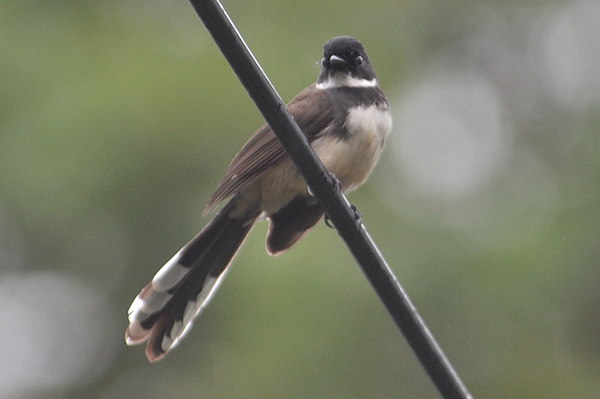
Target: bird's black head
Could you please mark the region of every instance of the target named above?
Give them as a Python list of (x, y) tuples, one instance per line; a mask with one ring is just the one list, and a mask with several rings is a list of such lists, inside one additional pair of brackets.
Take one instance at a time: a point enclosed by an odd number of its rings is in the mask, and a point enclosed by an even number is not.
[(318, 81), (319, 84), (332, 87), (351, 86), (371, 86), (376, 84), (377, 77), (374, 69), (367, 55), (361, 42), (353, 37), (345, 36), (340, 36), (332, 39), (324, 44), (324, 56), (322, 60), (322, 69)]

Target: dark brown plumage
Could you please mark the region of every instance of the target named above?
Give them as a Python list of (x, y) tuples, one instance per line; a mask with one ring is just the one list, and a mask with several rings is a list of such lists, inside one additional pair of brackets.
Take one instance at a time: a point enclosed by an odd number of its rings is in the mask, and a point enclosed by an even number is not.
[[(191, 326), (192, 321), (207, 303), (224, 276), (225, 272), (255, 221), (262, 217), (269, 218), (270, 224), (266, 242), (268, 252), (273, 255), (283, 252), (297, 242), (316, 224), (322, 219), (324, 212), (317, 200), (310, 194), (303, 179), (269, 126), (264, 124), (250, 139), (233, 159), (224, 177), (207, 203), (204, 213), (209, 212), (224, 199), (231, 198), (205, 228), (164, 265), (134, 301), (129, 310), (130, 323), (126, 333), (126, 342), (133, 345), (148, 340), (146, 353), (151, 362), (159, 360), (184, 336)], [(387, 99), (378, 86), (375, 72), (360, 42), (351, 37), (337, 37), (324, 45), (323, 68), (317, 82), (300, 92), (288, 105), (289, 110), (327, 169), (339, 179), (343, 192), (349, 192), (362, 184), (376, 164), (391, 126), (391, 120)]]

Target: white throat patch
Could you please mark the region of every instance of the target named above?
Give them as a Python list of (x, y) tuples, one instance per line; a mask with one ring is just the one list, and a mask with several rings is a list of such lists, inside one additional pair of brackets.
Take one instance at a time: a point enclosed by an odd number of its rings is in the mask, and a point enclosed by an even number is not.
[(376, 87), (378, 83), (376, 79), (368, 80), (360, 78), (356, 78), (351, 76), (347, 74), (341, 74), (337, 73), (330, 77), (326, 81), (316, 84), (316, 88), (322, 90), (333, 88), (348, 87)]

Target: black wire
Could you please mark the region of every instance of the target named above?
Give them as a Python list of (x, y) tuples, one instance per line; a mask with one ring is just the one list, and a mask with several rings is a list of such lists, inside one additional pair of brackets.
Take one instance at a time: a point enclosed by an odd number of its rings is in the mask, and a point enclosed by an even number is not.
[(298, 126), (293, 119), (282, 100), (243, 40), (233, 23), (218, 0), (190, 0), (196, 11), (241, 82), (303, 176), (315, 197), (319, 200), (326, 212), (389, 312), (409, 343), (439, 391), (444, 398), (472, 398), (466, 388), (403, 290), (393, 273), (345, 197), (338, 189)]

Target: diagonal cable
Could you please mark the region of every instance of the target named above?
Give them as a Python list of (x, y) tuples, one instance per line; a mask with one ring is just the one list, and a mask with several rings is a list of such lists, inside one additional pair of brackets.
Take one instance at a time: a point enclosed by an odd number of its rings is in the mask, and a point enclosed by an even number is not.
[(406, 294), (363, 225), (357, 220), (355, 212), (343, 194), (339, 191), (298, 126), (294, 121), (286, 106), (247, 46), (235, 26), (218, 0), (189, 0), (193, 6), (216, 43), (263, 116), (274, 132), (303, 176), (311, 191), (321, 204), (377, 293), (444, 399), (466, 399), (472, 397)]

